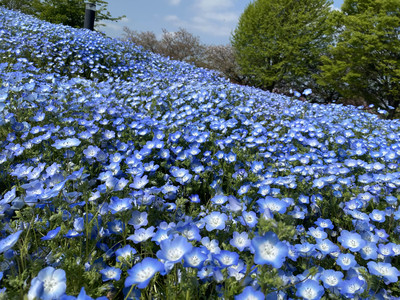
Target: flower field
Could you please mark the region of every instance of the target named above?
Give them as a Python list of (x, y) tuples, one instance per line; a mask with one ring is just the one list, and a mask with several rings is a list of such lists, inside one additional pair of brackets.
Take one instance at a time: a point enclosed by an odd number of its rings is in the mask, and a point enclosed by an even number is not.
[(387, 121), (351, 106), (311, 104), (253, 88), (231, 84), (213, 72), (146, 52), (130, 43), (104, 37), (98, 33), (47, 23), (0, 7), (0, 286), (3, 299), (347, 299), (395, 299), (400, 297), (400, 222), (400, 124), (399, 120)]

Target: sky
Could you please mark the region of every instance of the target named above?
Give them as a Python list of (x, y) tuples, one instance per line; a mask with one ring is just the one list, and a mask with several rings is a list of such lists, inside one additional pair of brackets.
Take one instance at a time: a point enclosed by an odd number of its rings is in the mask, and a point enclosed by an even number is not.
[[(212, 45), (219, 45), (228, 44), (232, 33), (236, 27), (240, 16), (246, 7), (253, 0), (144, 0), (109, 0), (107, 8), (113, 17), (125, 15), (126, 17), (117, 22), (101, 22), (107, 25), (97, 28), (110, 37), (123, 37), (123, 26), (140, 32), (145, 31), (152, 31), (160, 38), (163, 28), (169, 32), (173, 32), (183, 28), (194, 35), (200, 38), (201, 43)], [(334, 7), (339, 9), (344, 0), (334, 0)]]

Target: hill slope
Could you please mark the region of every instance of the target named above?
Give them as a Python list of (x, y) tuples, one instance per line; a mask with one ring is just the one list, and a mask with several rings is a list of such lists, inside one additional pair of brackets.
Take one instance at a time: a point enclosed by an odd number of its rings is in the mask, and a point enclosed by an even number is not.
[(399, 273), (399, 229), (396, 224), (400, 217), (398, 205), (400, 141), (399, 121), (385, 121), (351, 107), (310, 104), (252, 88), (231, 84), (210, 71), (148, 53), (132, 44), (107, 38), (97, 33), (46, 23), (25, 15), (0, 8), (0, 189), (2, 284), (9, 298), (25, 295), (46, 299), (86, 293), (92, 297), (107, 296), (122, 300), (129, 294), (150, 295), (155, 298), (182, 298), (189, 293), (191, 298), (231, 297), (246, 294), (318, 299), (324, 294), (352, 298), (369, 294), (400, 296), (396, 283)]

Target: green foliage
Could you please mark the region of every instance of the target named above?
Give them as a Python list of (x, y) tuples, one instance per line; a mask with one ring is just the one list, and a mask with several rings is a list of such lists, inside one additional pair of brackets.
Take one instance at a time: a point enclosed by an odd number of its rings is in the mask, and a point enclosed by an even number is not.
[(389, 111), (389, 117), (393, 117), (396, 109), (400, 103), (400, 42), (399, 38), (400, 30), (400, 0), (345, 0), (341, 12), (337, 12), (341, 25), (338, 34), (336, 45), (331, 47), (327, 56), (322, 57), (323, 64), (321, 68), (322, 73), (317, 83), (325, 86), (330, 85), (347, 98), (362, 98), (368, 103), (375, 104), (384, 109)]
[(263, 88), (271, 90), (275, 88), (301, 88), (312, 85), (312, 76), (317, 70), (319, 63), (319, 58), (326, 49), (331, 40), (332, 26), (328, 20), (331, 14), (330, 1), (324, 0), (306, 0), (300, 1), (290, 0), (258, 0), (249, 4), (240, 18), (239, 23), (232, 37), (232, 44), (236, 52), (237, 60), (243, 74), (249, 78), (250, 83)]
[[(43, 20), (57, 24), (62, 24), (77, 28), (83, 28), (85, 15), (85, 0), (9, 0), (0, 0), (0, 4), (8, 8), (18, 10), (25, 13), (33, 15)], [(100, 0), (89, 1), (96, 4), (96, 14), (95, 19), (97, 27), (102, 24), (97, 23), (103, 20), (116, 21), (121, 19), (124, 17), (112, 17), (110, 13), (107, 9), (108, 1)]]

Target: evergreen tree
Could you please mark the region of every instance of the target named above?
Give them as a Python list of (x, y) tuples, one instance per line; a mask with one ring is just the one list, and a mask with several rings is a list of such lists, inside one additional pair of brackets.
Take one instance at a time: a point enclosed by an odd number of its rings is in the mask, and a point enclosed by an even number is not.
[[(88, 1), (82, 0), (0, 0), (0, 4), (11, 9), (20, 10), (21, 12), (33, 15), (43, 20), (58, 24), (62, 24), (77, 28), (81, 28), (84, 26), (85, 10), (85, 3)], [(107, 9), (108, 1), (100, 0), (89, 1), (96, 4), (96, 14), (95, 21), (98, 22), (104, 20), (116, 21), (121, 19), (123, 17), (112, 17), (110, 13)], [(103, 24), (96, 23), (96, 25), (101, 25)]]
[(325, 0), (257, 0), (249, 4), (239, 19), (239, 23), (233, 34), (231, 41), (236, 53), (236, 57), (242, 73), (247, 76), (250, 83), (265, 89), (271, 90), (275, 88), (287, 90), (291, 88), (299, 89), (314, 86), (313, 76), (318, 71), (319, 59), (331, 42), (332, 30), (331, 22), (328, 22), (331, 14), (331, 1)]
[(342, 27), (338, 33), (336, 45), (329, 50), (329, 55), (322, 57), (323, 64), (321, 68), (322, 74), (318, 80), (319, 84), (333, 87), (345, 97), (350, 98), (361, 98), (370, 104), (375, 104), (389, 112), (388, 116), (392, 118), (400, 103), (400, 0), (345, 0), (342, 7), (341, 18)]

